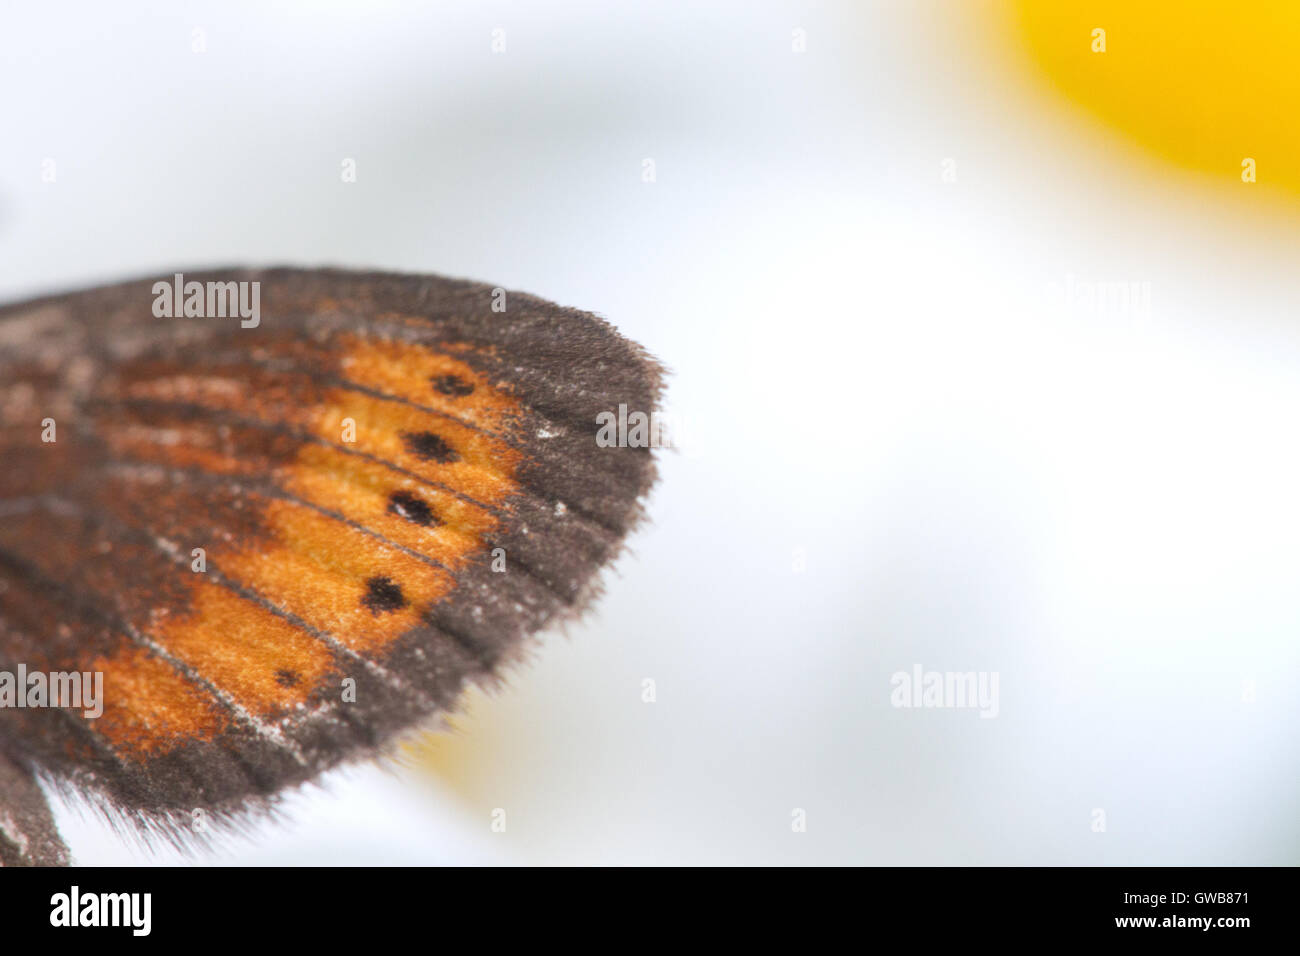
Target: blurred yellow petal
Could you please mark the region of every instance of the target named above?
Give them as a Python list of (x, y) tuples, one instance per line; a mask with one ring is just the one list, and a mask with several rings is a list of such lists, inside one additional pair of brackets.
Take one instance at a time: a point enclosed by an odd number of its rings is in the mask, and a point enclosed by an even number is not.
[(1228, 4), (1211, 0), (1007, 0), (1025, 49), (1055, 88), (1102, 121), (1164, 159), (1239, 189), (1254, 173), (1258, 186), (1300, 191), (1300, 4), (1293, 0), (1262, 0), (1249, 4)]

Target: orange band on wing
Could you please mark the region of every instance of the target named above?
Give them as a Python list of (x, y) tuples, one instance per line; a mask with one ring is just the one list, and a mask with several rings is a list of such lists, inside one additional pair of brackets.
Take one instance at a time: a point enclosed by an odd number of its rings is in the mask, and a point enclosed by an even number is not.
[[(459, 358), (417, 346), (344, 336), (344, 349), (327, 355), (343, 377), (361, 388), (306, 383), (298, 403), (291, 373), (264, 393), (238, 387), (234, 375), (184, 376), (166, 368), (138, 367), (126, 386), (126, 394), (176, 422), (115, 421), (110, 414), (99, 423), (112, 449), (131, 460), (272, 481), (286, 497), (266, 496), (252, 489), (239, 498), (255, 515), (260, 541), (186, 541), (183, 548), (202, 547), (228, 586), (178, 567), (177, 573), (191, 575), (189, 609), (184, 616), (139, 624), (164, 650), (256, 717), (290, 717), (326, 683), (340, 679), (340, 662), (324, 640), (290, 623), (291, 615), (362, 655), (379, 657), (394, 640), (419, 626), (428, 607), (446, 598), (456, 586), (455, 571), (485, 546), (483, 537), (500, 527), (496, 510), (519, 490), (517, 473), (523, 456), (501, 436), (518, 413), (517, 401)], [(122, 756), (141, 760), (192, 741), (212, 740), (233, 718), (167, 662), (134, 647), (96, 662), (106, 675), (105, 713), (95, 727)], [(287, 454), (265, 437), (270, 427), (299, 430), (284, 439)], [(243, 425), (219, 424), (203, 417), (202, 410), (239, 415)], [(261, 443), (248, 462), (240, 458), (240, 441)]]

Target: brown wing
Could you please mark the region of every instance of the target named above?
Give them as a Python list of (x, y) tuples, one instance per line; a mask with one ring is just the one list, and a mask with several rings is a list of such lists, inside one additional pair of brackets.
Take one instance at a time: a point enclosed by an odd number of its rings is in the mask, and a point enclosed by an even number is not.
[(155, 280), (144, 280), (0, 309), (0, 668), (103, 675), (103, 714), (95, 719), (71, 708), (0, 708), (0, 740), (11, 759), (95, 793), (151, 824), (187, 818), (195, 807), (219, 814), (252, 805), (349, 757), (369, 754), (417, 721), (452, 707), (466, 681), (491, 679), (548, 621), (583, 608), (599, 568), (614, 556), (655, 476), (650, 449), (597, 445), (597, 415), (620, 406), (651, 413), (659, 397), (661, 368), (599, 318), (518, 294), (503, 295), (487, 286), (438, 278), (294, 270), (223, 271), (185, 277), (187, 283), (260, 282), (260, 324), (246, 329), (237, 317), (155, 317)]
[(29, 771), (0, 754), (0, 866), (55, 866), (68, 864), (68, 854), (60, 838), (42, 793)]

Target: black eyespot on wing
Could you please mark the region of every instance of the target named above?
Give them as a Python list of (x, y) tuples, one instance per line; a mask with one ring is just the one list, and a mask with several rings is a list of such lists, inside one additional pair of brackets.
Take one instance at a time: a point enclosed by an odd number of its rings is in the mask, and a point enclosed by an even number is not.
[(442, 523), (427, 503), (416, 495), (405, 491), (396, 491), (389, 498), (388, 512), (422, 527), (432, 527)]
[(288, 688), (296, 686), (300, 681), (299, 675), (292, 670), (282, 669), (275, 672), (275, 682), (281, 686)]
[(405, 434), (403, 438), (409, 452), (424, 460), (445, 464), (456, 462), (460, 459), (459, 455), (442, 437), (431, 432), (419, 432), (421, 433)]
[(399, 585), (383, 575), (371, 578), (367, 582), (367, 592), (361, 601), (374, 615), (399, 610), (406, 607), (408, 603)]
[(431, 382), (436, 391), (443, 395), (451, 397), (464, 397), (473, 393), (475, 385), (456, 375), (442, 375), (431, 378)]

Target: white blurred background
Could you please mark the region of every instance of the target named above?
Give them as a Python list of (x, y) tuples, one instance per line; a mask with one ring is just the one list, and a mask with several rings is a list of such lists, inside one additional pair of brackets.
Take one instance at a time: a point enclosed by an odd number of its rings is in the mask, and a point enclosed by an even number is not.
[[(681, 422), (682, 449), (665, 456), (650, 515), (592, 615), (547, 646), (496, 695), (472, 694), (455, 726), (397, 765), (354, 767), (288, 799), (286, 818), (193, 858), (126, 844), (74, 805), (60, 805), (59, 822), (79, 863), (453, 863), (1296, 864), (1300, 859), (1297, 801), (1300, 538), (1300, 333), (1294, 209), (1222, 200), (1059, 109), (1046, 85), (1016, 71), (1009, 31), (981, 5), (937, 2), (387, 2), (16, 5), (0, 38), (0, 299), (158, 272), (234, 264), (372, 267), (473, 277), (603, 314), (673, 368), (669, 409)], [(1000, 714), (891, 707), (891, 674), (924, 669), (999, 673)], [(1060, 289), (1137, 282), (1150, 307), (1088, 308)], [(341, 182), (343, 160), (355, 159), (357, 183)], [(493, 809), (506, 810), (507, 832), (491, 831)]]

